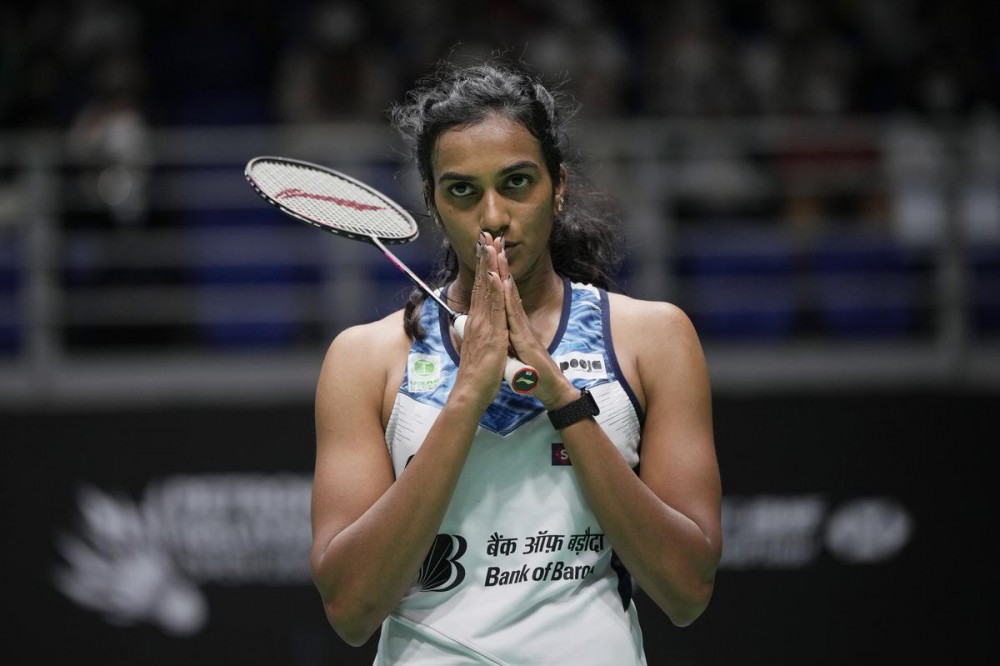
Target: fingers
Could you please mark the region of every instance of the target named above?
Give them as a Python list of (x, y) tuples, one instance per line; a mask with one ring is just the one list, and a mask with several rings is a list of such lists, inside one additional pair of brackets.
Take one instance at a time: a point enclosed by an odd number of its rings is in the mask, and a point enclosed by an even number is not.
[(497, 253), (497, 269), (501, 282), (505, 282), (510, 277), (509, 268), (505, 251), (505, 239), (502, 235), (494, 240), (494, 247)]
[(483, 233), (477, 243), (476, 254), (477, 258), (476, 269), (464, 334), (460, 343), (459, 383), (473, 390), (488, 403), (496, 394), (502, 381), (508, 346), (508, 337), (503, 288), (499, 275), (497, 243), (488, 233)]
[[(488, 232), (482, 232), (477, 243), (477, 263), (469, 309), (469, 325), (473, 326), (472, 333), (478, 338), (476, 347), (483, 345), (490, 346), (493, 340), (497, 346), (506, 347), (507, 331), (504, 294), (499, 272), (498, 248), (502, 246), (499, 239), (494, 239)], [(466, 341), (471, 337), (467, 334)]]
[(480, 287), (484, 285), (487, 277), (490, 273), (499, 273), (498, 260), (498, 255), (500, 251), (502, 239), (493, 239), (489, 232), (481, 232), (476, 248), (476, 254), (478, 262), (476, 269), (476, 279), (474, 285)]
[(510, 331), (512, 347), (516, 350), (518, 346), (515, 338), (520, 338), (531, 333), (530, 325), (526, 314), (515, 282), (510, 272), (504, 244), (504, 240), (502, 236), (496, 245), (497, 253), (497, 270), (504, 296), (504, 308), (506, 312), (507, 324)]
[[(501, 242), (497, 239), (493, 239), (488, 232), (482, 232), (477, 243), (477, 256), (478, 260), (470, 305), (470, 314), (490, 313), (489, 317), (498, 311), (503, 313), (503, 294), (499, 277), (498, 250)], [(496, 321), (502, 324), (502, 318)]]
[(539, 380), (533, 395), (546, 405), (559, 397), (567, 388), (572, 386), (559, 369), (532, 326), (523, 306), (517, 286), (508, 269), (505, 253), (501, 250), (498, 260), (499, 271), (507, 277), (502, 281), (509, 340), (514, 355), (522, 362), (533, 367), (537, 373)]
[(515, 282), (509, 272), (505, 254), (501, 253), (498, 262), (500, 273), (504, 278), (501, 283), (503, 290), (506, 321), (509, 332), (511, 346), (519, 357), (532, 342), (537, 343), (537, 340), (532, 330), (526, 314)]

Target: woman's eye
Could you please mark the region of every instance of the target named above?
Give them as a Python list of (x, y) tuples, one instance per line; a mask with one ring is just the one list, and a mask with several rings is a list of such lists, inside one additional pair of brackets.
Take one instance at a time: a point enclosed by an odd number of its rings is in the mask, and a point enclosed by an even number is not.
[(470, 195), (473, 191), (470, 185), (466, 183), (457, 183), (450, 186), (449, 189), (450, 194), (457, 197), (464, 197)]
[(508, 185), (516, 189), (522, 189), (528, 187), (532, 181), (529, 176), (522, 174), (513, 174), (508, 181)]

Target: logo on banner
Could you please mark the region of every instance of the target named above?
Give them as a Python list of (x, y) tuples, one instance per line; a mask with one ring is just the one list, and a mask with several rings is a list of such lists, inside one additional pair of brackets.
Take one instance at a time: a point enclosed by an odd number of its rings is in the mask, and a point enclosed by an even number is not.
[(818, 495), (760, 495), (748, 497), (726, 497), (723, 501), (723, 518), (725, 547), (720, 567), (735, 569), (803, 569), (814, 563), (825, 550), (840, 561), (853, 564), (871, 564), (889, 561), (898, 555), (911, 541), (914, 525), (913, 517), (902, 503), (891, 497), (873, 497), (855, 498), (833, 506), (825, 496)]
[[(310, 506), (312, 476), (308, 474), (195, 474), (169, 476), (150, 482), (138, 498), (86, 484), (77, 489), (74, 526), (55, 535), (58, 558), (51, 578), (55, 588), (82, 608), (97, 613), (113, 626), (154, 625), (170, 636), (192, 636), (209, 625), (209, 602), (205, 586), (310, 585), (309, 554), (311, 545)], [(804, 569), (813, 565), (824, 552), (845, 565), (891, 562), (910, 544), (916, 527), (915, 518), (904, 504), (894, 497), (853, 497), (834, 503), (821, 494), (729, 496), (722, 498), (726, 546), (720, 566), (725, 569)], [(450, 591), (468, 580), (469, 572), (462, 562), (469, 548), (465, 537), (439, 533), (420, 568), (419, 584), (425, 591)], [(570, 575), (555, 561), (550, 567), (530, 571), (524, 567), (492, 567), (487, 579), (499, 585), (521, 579), (529, 573), (534, 581), (562, 579)], [(531, 552), (555, 552), (563, 547), (552, 535), (540, 533), (529, 541)], [(486, 552), (493, 556), (514, 554), (515, 542), (498, 535)], [(571, 465), (563, 445), (552, 444), (552, 465)], [(573, 567), (574, 576), (585, 574), (585, 568)]]
[(61, 560), (56, 566), (52, 581), (58, 590), (82, 607), (97, 612), (111, 624), (124, 627), (148, 622), (171, 636), (191, 636), (207, 627), (209, 603), (201, 585), (220, 582), (227, 585), (310, 584), (309, 568), (311, 479), (310, 475), (208, 474), (168, 477), (150, 484), (139, 501), (89, 485), (82, 486), (77, 493), (76, 511), (78, 518), (76, 529), (59, 534), (55, 540)]

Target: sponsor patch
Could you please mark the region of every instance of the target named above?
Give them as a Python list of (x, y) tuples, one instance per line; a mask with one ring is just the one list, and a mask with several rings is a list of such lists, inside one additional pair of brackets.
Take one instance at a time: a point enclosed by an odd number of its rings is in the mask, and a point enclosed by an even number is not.
[(551, 466), (569, 466), (572, 464), (568, 453), (565, 448), (565, 445), (561, 442), (555, 442), (551, 444), (552, 449)]
[(577, 378), (586, 379), (600, 379), (607, 378), (607, 370), (603, 355), (599, 353), (590, 353), (572, 352), (554, 358), (565, 376), (571, 379)]
[(408, 358), (408, 388), (410, 392), (415, 393), (428, 392), (440, 385), (442, 381), (441, 372), (441, 357), (437, 354), (411, 354)]

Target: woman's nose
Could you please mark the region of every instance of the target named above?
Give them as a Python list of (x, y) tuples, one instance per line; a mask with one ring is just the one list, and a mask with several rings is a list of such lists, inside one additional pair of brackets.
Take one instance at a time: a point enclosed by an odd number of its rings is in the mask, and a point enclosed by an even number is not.
[(489, 232), (494, 238), (505, 232), (510, 223), (509, 213), (502, 198), (498, 193), (492, 192), (487, 192), (483, 197), (481, 201), (480, 220), (480, 228), (485, 231)]

